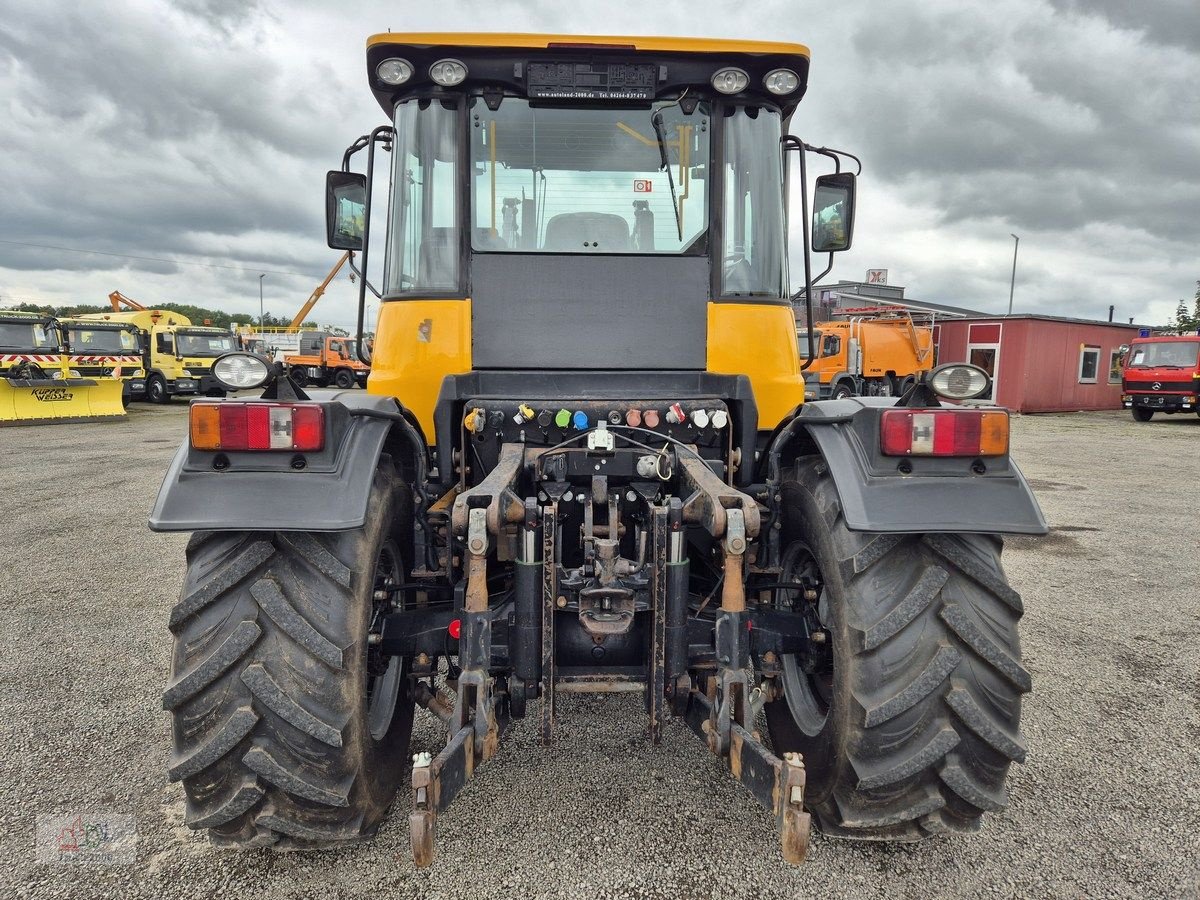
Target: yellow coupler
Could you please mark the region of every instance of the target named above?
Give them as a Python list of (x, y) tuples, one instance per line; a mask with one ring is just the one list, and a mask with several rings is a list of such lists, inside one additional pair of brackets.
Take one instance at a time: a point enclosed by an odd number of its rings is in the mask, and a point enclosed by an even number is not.
[[(89, 422), (124, 417), (126, 412), (122, 402), (123, 383), (121, 377), (89, 378), (72, 377), (66, 358), (60, 354), (46, 355), (38, 354), (27, 359), (5, 357), (6, 369), (0, 375), (0, 426)], [(32, 363), (23, 367), (21, 362)]]

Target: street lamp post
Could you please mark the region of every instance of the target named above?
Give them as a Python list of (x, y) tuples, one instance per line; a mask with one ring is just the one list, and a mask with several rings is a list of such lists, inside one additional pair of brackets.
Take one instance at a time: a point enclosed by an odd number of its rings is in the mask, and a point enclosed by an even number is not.
[(265, 273), (259, 275), (260, 310), (260, 334), (265, 330), (265, 320), (263, 302), (263, 280), (265, 277)]
[(1010, 281), (1010, 297), (1008, 311), (1008, 315), (1011, 316), (1013, 304), (1013, 296), (1015, 288), (1015, 278), (1017, 259), (1017, 252), (1019, 245), (1019, 236), (1009, 233), (1014, 239), (1014, 253), (1011, 280)]

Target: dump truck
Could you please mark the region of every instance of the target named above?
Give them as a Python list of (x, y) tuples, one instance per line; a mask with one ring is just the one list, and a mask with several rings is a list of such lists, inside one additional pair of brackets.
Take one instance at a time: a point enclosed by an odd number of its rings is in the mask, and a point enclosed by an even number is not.
[(321, 387), (332, 385), (342, 389), (366, 386), (371, 367), (358, 358), (356, 339), (331, 334), (321, 331), (300, 332), (299, 351), (294, 354), (286, 354), (283, 359), (290, 378), (302, 388), (310, 385)]
[[(915, 318), (911, 312), (890, 307), (864, 307), (841, 310), (839, 315), (846, 317), (819, 323), (814, 330), (814, 344), (818, 354), (805, 375), (807, 399), (841, 399), (853, 396), (899, 396), (914, 385), (919, 375), (932, 369), (934, 361), (932, 320), (924, 317)], [(798, 339), (803, 354), (808, 334), (798, 329)]]
[(1138, 422), (1150, 422), (1156, 412), (1167, 414), (1195, 412), (1200, 415), (1200, 335), (1166, 336), (1140, 337), (1132, 340), (1126, 353), (1122, 377), (1122, 404)]
[(126, 407), (131, 400), (144, 400), (146, 389), (146, 369), (148, 365), (149, 349), (146, 334), (133, 323), (111, 322), (67, 317), (58, 319), (64, 342), (63, 349), (71, 368), (86, 378), (115, 378), (122, 381), (121, 401)]
[(0, 425), (23, 424), (48, 424), (96, 421), (126, 415), (122, 398), (123, 381), (110, 377), (86, 377), (71, 364), (64, 350), (60, 325), (54, 317), (0, 309)]
[(237, 344), (234, 334), (219, 328), (193, 325), (188, 317), (174, 311), (146, 308), (133, 310), (79, 315), (76, 320), (105, 322), (137, 327), (143, 335), (148, 348), (144, 397), (152, 403), (167, 403), (175, 396), (203, 395), (223, 397), (224, 391), (211, 375), (210, 370), (214, 360), (221, 355), (236, 350)]
[[(381, 33), (367, 40), (366, 79), (388, 121), (352, 142), (325, 182), (328, 245), (385, 260), (369, 390), (308, 393), (257, 356), (232, 352), (212, 365), (224, 386), (263, 395), (191, 404), (188, 435), (169, 467), (149, 521), (154, 530), (191, 532), (181, 597), (168, 617), (174, 656), (162, 703), (174, 719), (169, 777), (183, 782), (187, 823), (226, 847), (333, 846), (373, 835), (400, 788), (410, 791), (409, 834), (415, 863), (433, 864), (438, 821), (486, 830), (489, 811), (453, 807), (469, 778), (485, 778), (513, 720), (524, 718), (545, 745), (555, 741), (569, 693), (636, 693), (645, 703), (645, 740), (659, 742), (667, 729), (689, 729), (763, 808), (788, 862), (805, 858), (811, 821), (835, 837), (899, 841), (977, 829), (985, 813), (1004, 807), (1009, 766), (1025, 757), (1020, 698), (1031, 687), (1017, 632), (1023, 604), (1000, 565), (1003, 533), (1045, 534), (1045, 519), (1010, 453), (1005, 409), (941, 404), (984, 392), (987, 373), (963, 363), (937, 367), (904, 397), (856, 397), (807, 405), (788, 277), (788, 195), (800, 200), (792, 222), (809, 298), (813, 255), (850, 247), (859, 168), (847, 153), (808, 143), (788, 129), (809, 77), (809, 49), (790, 43), (646, 37)], [(418, 704), (445, 724), (445, 744), (410, 755), (410, 735)], [(359, 283), (359, 353), (368, 284)]]

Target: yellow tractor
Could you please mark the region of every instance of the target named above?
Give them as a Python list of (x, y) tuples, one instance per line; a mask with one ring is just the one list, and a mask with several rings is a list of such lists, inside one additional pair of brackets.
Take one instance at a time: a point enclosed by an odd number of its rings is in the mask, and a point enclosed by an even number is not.
[(49, 424), (96, 421), (126, 415), (122, 398), (123, 382), (119, 377), (83, 377), (65, 354), (60, 324), (54, 318), (37, 314), (0, 310), (0, 425)]
[[(416, 864), (432, 864), (437, 823), (469, 778), (485, 776), (512, 720), (525, 719), (549, 745), (565, 712), (557, 697), (578, 692), (635, 692), (645, 700), (647, 740), (687, 726), (772, 817), (785, 860), (804, 859), (811, 821), (837, 837), (904, 841), (977, 828), (985, 813), (1003, 807), (1008, 766), (1026, 754), (1019, 729), (1021, 695), (1031, 688), (1016, 632), (1023, 606), (1000, 568), (1001, 533), (1044, 534), (1046, 522), (1008, 450), (1008, 413), (996, 407), (941, 405), (983, 392), (987, 373), (961, 363), (932, 370), (902, 397), (858, 397), (807, 404), (792, 307), (785, 197), (803, 198), (791, 225), (811, 298), (810, 251), (833, 254), (851, 245), (857, 172), (850, 155), (807, 143), (788, 129), (809, 77), (809, 50), (791, 43), (673, 38), (383, 33), (367, 40), (367, 81), (388, 121), (353, 142), (326, 181), (327, 243), (360, 254), (358, 355), (368, 288), (382, 296), (368, 391), (306, 391), (261, 357), (235, 351), (214, 361), (211, 375), (228, 390), (264, 389), (261, 398), (192, 402), (189, 436), (169, 468), (149, 523), (159, 531), (192, 531), (182, 596), (169, 617), (175, 652), (163, 703), (175, 719), (169, 775), (185, 785), (188, 824), (235, 848), (331, 846), (373, 835), (404, 781), (415, 704), (446, 723), (445, 745), (412, 758), (410, 832)], [(810, 187), (808, 167), (827, 167)]]

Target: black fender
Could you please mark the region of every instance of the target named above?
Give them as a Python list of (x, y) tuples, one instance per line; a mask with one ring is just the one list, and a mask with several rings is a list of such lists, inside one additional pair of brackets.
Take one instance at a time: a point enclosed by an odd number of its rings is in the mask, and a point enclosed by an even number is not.
[(854, 531), (904, 533), (946, 532), (1045, 535), (1049, 530), (1037, 500), (1016, 463), (1008, 457), (985, 459), (982, 474), (972, 469), (977, 460), (962, 458), (904, 458), (912, 473), (901, 472), (900, 459), (883, 456), (879, 450), (879, 416), (882, 410), (897, 405), (896, 397), (855, 397), (805, 404), (769, 445), (766, 456), (768, 483), (772, 490), (798, 456), (818, 453), (830, 470), (848, 527)]
[(343, 391), (310, 391), (310, 398), (325, 404), (327, 445), (321, 452), (306, 454), (304, 469), (293, 468), (294, 453), (225, 453), (227, 464), (219, 469), (218, 453), (194, 451), (186, 440), (170, 464), (148, 522), (153, 531), (249, 530), (256, 531), (343, 531), (363, 526), (368, 499), (380, 457), (390, 453), (402, 477), (423, 495), (428, 453), (418, 421), (393, 398), (371, 395), (352, 389)]

